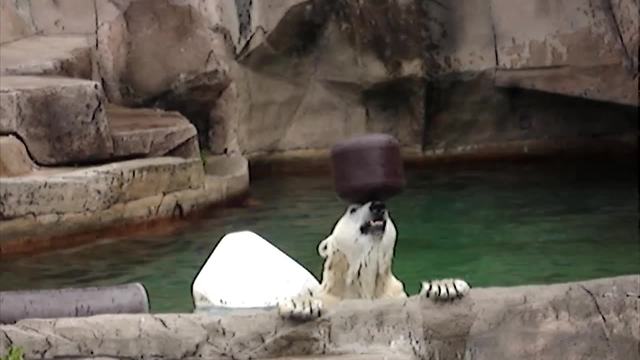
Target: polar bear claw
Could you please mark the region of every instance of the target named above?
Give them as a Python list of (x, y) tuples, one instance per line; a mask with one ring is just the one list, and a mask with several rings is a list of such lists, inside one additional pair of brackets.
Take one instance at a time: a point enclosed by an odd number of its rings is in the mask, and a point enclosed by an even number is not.
[(470, 287), (468, 283), (460, 279), (444, 279), (442, 280), (435, 280), (424, 282), (422, 282), (422, 286), (420, 294), (434, 300), (451, 300), (463, 297), (470, 291)]

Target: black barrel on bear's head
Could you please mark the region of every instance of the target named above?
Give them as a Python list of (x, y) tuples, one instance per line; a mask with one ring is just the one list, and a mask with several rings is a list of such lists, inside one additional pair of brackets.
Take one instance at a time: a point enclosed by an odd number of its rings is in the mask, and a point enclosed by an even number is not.
[(343, 141), (334, 145), (331, 151), (332, 165), (336, 191), (341, 198), (351, 203), (363, 203), (376, 200), (383, 201), (401, 192), (406, 184), (404, 176), (403, 163), (398, 142), (394, 137), (384, 134), (368, 134)]

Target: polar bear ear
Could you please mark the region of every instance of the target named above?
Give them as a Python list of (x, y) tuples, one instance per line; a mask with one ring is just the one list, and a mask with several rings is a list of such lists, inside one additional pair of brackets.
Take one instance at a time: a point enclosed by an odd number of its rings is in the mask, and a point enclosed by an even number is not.
[(319, 255), (323, 258), (327, 258), (327, 257), (330, 252), (330, 245), (332, 240), (332, 235), (328, 237), (319, 243), (318, 250)]

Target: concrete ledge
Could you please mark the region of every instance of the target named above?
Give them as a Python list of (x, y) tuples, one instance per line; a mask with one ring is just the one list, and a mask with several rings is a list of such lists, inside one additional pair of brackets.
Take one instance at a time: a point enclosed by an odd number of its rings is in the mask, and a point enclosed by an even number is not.
[(279, 357), (333, 359), (550, 359), (638, 359), (638, 344), (640, 340), (640, 274), (620, 277), (555, 285), (473, 289), (467, 298), (451, 303), (437, 303), (414, 296), (406, 300), (346, 301), (317, 320), (305, 323), (282, 321), (274, 310), (242, 312), (233, 315), (219, 316), (201, 314), (109, 315), (81, 318), (23, 320), (14, 325), (0, 326), (0, 355), (6, 354), (11, 346), (19, 346), (25, 350), (27, 358), (54, 359), (69, 358), (160, 359), (255, 359)]
[(204, 172), (199, 159), (186, 159), (166, 157), (134, 160), (112, 163), (105, 165), (51, 174), (44, 172), (36, 172), (26, 176), (7, 178), (0, 178), (0, 196), (3, 200), (0, 206), (0, 219), (10, 219), (28, 215), (37, 216), (54, 213), (59, 214), (93, 212), (109, 208), (119, 203), (126, 203), (152, 196), (201, 187), (204, 181)]

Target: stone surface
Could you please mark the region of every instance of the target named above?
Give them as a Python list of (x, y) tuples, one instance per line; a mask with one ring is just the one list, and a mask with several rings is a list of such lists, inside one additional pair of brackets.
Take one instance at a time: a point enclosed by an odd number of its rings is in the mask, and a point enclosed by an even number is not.
[(619, 277), (555, 285), (473, 289), (468, 297), (453, 303), (437, 303), (414, 296), (406, 300), (345, 301), (315, 321), (304, 323), (285, 321), (279, 318), (275, 310), (260, 311), (248, 310), (225, 316), (198, 314), (106, 315), (84, 318), (22, 320), (14, 325), (0, 326), (0, 354), (5, 354), (10, 346), (20, 346), (26, 350), (27, 356), (45, 359), (64, 358), (138, 358), (151, 355), (157, 359), (213, 359), (286, 358), (385, 359), (461, 359), (639, 359), (637, 344), (640, 340), (640, 275)]
[(53, 165), (85, 162), (108, 158), (112, 152), (112, 142), (104, 109), (105, 99), (100, 85), (94, 81), (66, 78), (23, 76), (3, 76), (0, 89), (0, 134), (17, 134), (25, 143), (34, 161), (40, 165)]
[(495, 27), (497, 63), (499, 69), (522, 70), (505, 72), (499, 75), (501, 85), (514, 86), (599, 100), (610, 101), (638, 106), (638, 82), (629, 66), (625, 66), (628, 58), (609, 0), (590, 1), (584, 0), (569, 2), (554, 1), (500, 0), (492, 0), (491, 4)]
[(51, 249), (82, 244), (110, 233), (121, 234), (116, 230), (160, 219), (181, 218), (197, 210), (237, 198), (245, 194), (249, 188), (249, 173), (246, 159), (235, 155), (234, 157), (214, 158), (208, 163), (206, 175), (200, 159), (185, 159), (169, 157), (132, 160), (81, 169), (44, 168), (25, 176), (0, 179), (0, 255)]
[(38, 0), (34, 1), (30, 1), (31, 15), (34, 25), (39, 33), (50, 34), (95, 34), (96, 28), (96, 1), (78, 0)]
[[(391, 132), (404, 145), (418, 145), (422, 131), (422, 83), (418, 80), (423, 74), (423, 37), (415, 29), (423, 25), (422, 11), (412, 2), (393, 2), (363, 3), (349, 1), (338, 4), (314, 2), (283, 1), (288, 7), (278, 22), (259, 27), (250, 35), (251, 43), (243, 48), (240, 54), (240, 67), (232, 76), (237, 85), (240, 104), (250, 104), (238, 114), (237, 141), (242, 151), (251, 155), (262, 152), (287, 151), (328, 148), (336, 141), (373, 131)], [(253, 2), (253, 13), (263, 11)], [(260, 137), (251, 136), (259, 132)]]
[(610, 0), (609, 3), (611, 12), (611, 16), (615, 22), (615, 30), (619, 35), (623, 44), (625, 55), (628, 61), (625, 67), (631, 72), (639, 73), (638, 62), (640, 39), (640, 9), (640, 2), (637, 0)]
[[(501, 146), (503, 155), (514, 154), (515, 147), (511, 146), (512, 142), (525, 141), (539, 149), (546, 147), (550, 150), (557, 150), (564, 145), (570, 150), (572, 141), (583, 142), (577, 148), (586, 153), (591, 145), (596, 150), (599, 142), (623, 140), (633, 133), (637, 123), (638, 112), (637, 108), (592, 101), (575, 97), (571, 98), (559, 97), (553, 94), (532, 91), (496, 88), (491, 73), (464, 81), (455, 79), (440, 82), (431, 103), (432, 109), (430, 117), (425, 126), (425, 149), (429, 157), (436, 151), (442, 152), (443, 157), (459, 152), (484, 154), (480, 147), (487, 145), (495, 155), (500, 156)], [(525, 154), (524, 147), (520, 147), (516, 153)], [(553, 81), (560, 82), (562, 78), (558, 78)], [(608, 121), (601, 121), (607, 117)]]
[(92, 75), (92, 50), (95, 46), (95, 41), (91, 36), (77, 35), (59, 35), (55, 36), (33, 36), (25, 38), (0, 46), (0, 74), (5, 75), (56, 75), (90, 79)]
[(24, 175), (29, 173), (35, 169), (36, 167), (31, 160), (25, 146), (19, 139), (14, 136), (8, 135), (10, 136), (0, 136), (0, 177), (10, 177)]
[(225, 20), (236, 17), (235, 12), (229, 12), (227, 7), (234, 2), (206, 0), (202, 1), (142, 0), (115, 3), (99, 0), (97, 43), (98, 72), (110, 101), (117, 103), (139, 106), (150, 106), (179, 111), (195, 125), (199, 134), (199, 143), (205, 147), (209, 145), (208, 135), (210, 131), (210, 113), (216, 106), (216, 100), (230, 83), (228, 71), (234, 55), (229, 33), (223, 25)]
[(167, 157), (124, 161), (105, 165), (50, 174), (45, 171), (32, 174), (28, 176), (0, 179), (0, 219), (9, 219), (29, 215), (35, 216), (53, 213), (61, 214), (68, 213), (94, 212), (109, 208), (119, 203), (124, 203), (160, 194), (202, 187), (204, 183), (204, 173), (200, 159), (184, 159)]
[(424, 2), (429, 19), (426, 29), (428, 33), (426, 46), (430, 49), (427, 53), (427, 69), (429, 73), (441, 74), (473, 72), (482, 71), (495, 68), (497, 64), (496, 59), (493, 17), (491, 11), (491, 2), (482, 0), (449, 0), (444, 7), (442, 2)]
[(156, 109), (134, 109), (108, 105), (106, 110), (113, 141), (114, 158), (125, 157), (153, 157), (173, 154), (179, 151), (179, 156), (187, 158), (199, 157), (200, 153), (198, 145), (196, 129), (189, 121), (177, 112), (168, 112)]
[(13, 0), (5, 0), (0, 2), (0, 44), (17, 40), (34, 34), (35, 30), (32, 25), (31, 16), (29, 9), (29, 4), (21, 1)]
[(98, 52), (101, 58), (100, 72), (106, 83), (109, 97), (129, 103), (149, 100), (161, 95), (170, 90), (171, 86), (185, 77), (190, 78), (214, 70), (225, 72), (224, 65), (220, 60), (226, 50), (225, 33), (216, 30), (220, 23), (220, 8), (210, 1), (137, 0), (103, 5), (98, 13)]
[(217, 156), (208, 156), (204, 159), (205, 165), (205, 172), (212, 181), (218, 180), (223, 184), (222, 191), (225, 197), (230, 198), (236, 197), (244, 193), (250, 187), (249, 168), (248, 160), (244, 157), (239, 155), (221, 155)]
[[(256, 15), (265, 10), (256, 2), (242, 2), (244, 11), (239, 11), (241, 32), (250, 42), (238, 48), (240, 71), (232, 76), (238, 90), (238, 102), (249, 107), (237, 112), (237, 130), (229, 142), (237, 141), (241, 150), (248, 155), (263, 153), (327, 148), (334, 141), (369, 131), (386, 132), (396, 136), (405, 147), (421, 145), (423, 137), (424, 112), (438, 94), (425, 94), (423, 75), (436, 76), (435, 82), (446, 81), (451, 76), (472, 82), (479, 74), (496, 72), (495, 82), (499, 87), (521, 88), (637, 106), (637, 78), (632, 67), (628, 66), (614, 18), (627, 24), (621, 37), (633, 39), (638, 29), (631, 26), (637, 18), (637, 11), (623, 12), (620, 7), (633, 10), (635, 3), (628, 1), (610, 8), (608, 1), (566, 3), (555, 1), (524, 1), (520, 3), (498, 0), (489, 2), (477, 1), (426, 2), (420, 7), (409, 1), (392, 3), (385, 1), (365, 3), (353, 1), (332, 3), (281, 1), (275, 11), (277, 21), (259, 21)], [(486, 110), (499, 114), (514, 107), (510, 103), (494, 103), (485, 104)], [(474, 111), (474, 106), (460, 99), (450, 112)], [(473, 97), (482, 97), (481, 93), (471, 93)], [(628, 52), (637, 54), (637, 47)], [(464, 133), (450, 135), (464, 137)]]

